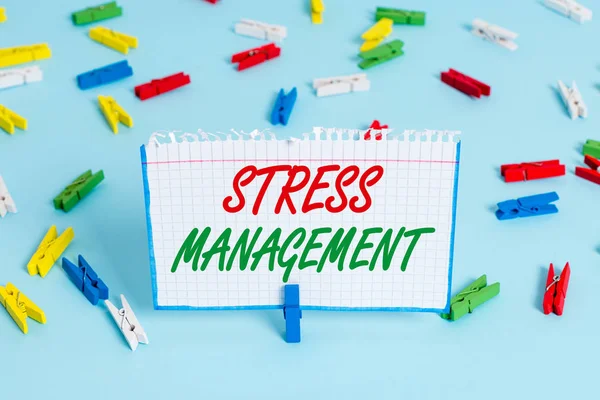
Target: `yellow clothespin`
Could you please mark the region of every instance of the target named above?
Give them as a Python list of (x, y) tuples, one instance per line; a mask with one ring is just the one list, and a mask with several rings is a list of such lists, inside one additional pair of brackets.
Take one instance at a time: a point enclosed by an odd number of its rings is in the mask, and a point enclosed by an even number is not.
[(370, 28), (366, 31), (365, 31), (361, 37), (365, 40), (365, 44), (364, 42), (359, 51), (364, 52), (370, 50), (376, 47), (388, 36), (392, 33), (393, 27), (393, 20), (388, 18), (382, 18)]
[(0, 126), (3, 130), (12, 135), (15, 131), (15, 126), (20, 129), (25, 130), (27, 129), (27, 120), (23, 117), (17, 114), (4, 106), (0, 105)]
[(0, 49), (0, 68), (15, 65), (21, 64), (38, 60), (50, 58), (51, 56), (51, 51), (48, 44), (36, 44), (32, 45)]
[(324, 13), (325, 8), (322, 0), (311, 0), (311, 15), (312, 23), (315, 24), (322, 24), (323, 21), (322, 16), (323, 11)]
[(7, 19), (5, 12), (5, 8), (1, 7), (0, 8), (0, 23), (2, 23), (6, 21)]
[(38, 274), (43, 278), (45, 277), (58, 259), (66, 249), (74, 237), (74, 232), (71, 227), (67, 228), (61, 235), (57, 237), (57, 228), (53, 224), (44, 237), (38, 248), (28, 263), (27, 268), (30, 275), (34, 275)]
[(27, 317), (28, 317), (42, 324), (46, 324), (46, 318), (44, 312), (34, 303), (21, 292), (12, 283), (7, 283), (6, 287), (0, 286), (0, 304), (5, 307), (8, 312), (24, 334), (28, 333)]
[(98, 97), (99, 105), (105, 117), (113, 132), (113, 133), (118, 134), (118, 121), (129, 127), (133, 127), (133, 120), (131, 116), (110, 96), (105, 96), (99, 95)]
[(90, 29), (89, 34), (90, 38), (106, 46), (127, 55), (130, 47), (137, 48), (138, 44), (138, 38), (118, 32), (102, 27), (97, 27)]

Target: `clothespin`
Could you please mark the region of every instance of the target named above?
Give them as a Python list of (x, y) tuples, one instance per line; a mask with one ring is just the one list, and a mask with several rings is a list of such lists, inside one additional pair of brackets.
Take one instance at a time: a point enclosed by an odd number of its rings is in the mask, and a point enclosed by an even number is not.
[(576, 2), (572, 0), (545, 0), (545, 4), (547, 7), (560, 13), (581, 24), (592, 19), (592, 11), (584, 7)]
[(318, 97), (328, 96), (354, 92), (366, 91), (370, 90), (370, 82), (367, 78), (367, 74), (357, 74), (353, 75), (313, 79), (313, 89), (316, 89), (316, 93)]
[(72, 20), (75, 25), (83, 25), (108, 19), (120, 16), (122, 15), (122, 8), (118, 6), (116, 2), (111, 2), (91, 7), (72, 13)]
[(283, 308), (284, 318), (286, 322), (286, 343), (299, 343), (301, 340), (300, 319), (302, 318), (302, 312), (300, 308), (299, 291), (299, 284), (286, 284), (284, 287), (284, 304)]
[(472, 312), (478, 307), (499, 294), (500, 290), (500, 283), (495, 283), (489, 286), (487, 284), (487, 279), (486, 275), (483, 275), (475, 281), (469, 286), (451, 299), (450, 310), (450, 314), (442, 314), (440, 315), (443, 319), (455, 321), (467, 314)]
[(120, 122), (129, 127), (133, 127), (133, 120), (131, 116), (110, 96), (105, 96), (99, 95), (98, 98), (99, 106), (114, 134), (118, 134), (118, 123)]
[(233, 55), (231, 62), (234, 63), (239, 63), (238, 68), (238, 72), (262, 63), (266, 61), (280, 56), (281, 52), (281, 48), (277, 47), (274, 43), (270, 43), (270, 44), (260, 47), (244, 51)]
[(565, 165), (560, 164), (560, 160), (550, 160), (546, 161), (528, 162), (517, 164), (505, 164), (501, 166), (501, 174), (507, 183), (556, 177), (565, 175)]
[(89, 34), (90, 38), (95, 41), (108, 47), (124, 54), (128, 54), (130, 48), (138, 48), (138, 40), (136, 37), (108, 29), (104, 27), (96, 27), (89, 30)]
[(513, 219), (521, 217), (527, 217), (558, 213), (558, 210), (556, 206), (551, 203), (560, 199), (556, 192), (547, 193), (524, 197), (519, 198), (515, 200), (509, 200), (498, 203), (497, 205), (499, 209), (496, 211), (496, 215), (499, 220), (504, 220)]
[(0, 7), (0, 23), (2, 23), (6, 21), (7, 19), (5, 12), (5, 8), (4, 7)]
[(16, 127), (22, 130), (27, 130), (27, 120), (23, 117), (7, 108), (1, 105), (0, 106), (0, 126), (3, 130), (12, 135), (15, 131), (15, 127)]
[(9, 69), (0, 71), (0, 89), (25, 85), (30, 83), (42, 81), (43, 79), (42, 69), (38, 66), (32, 66), (30, 67)]
[(108, 299), (109, 293), (109, 289), (98, 276), (82, 255), (79, 255), (78, 260), (78, 265), (74, 264), (67, 259), (63, 257), (62, 262), (62, 268), (67, 274), (69, 278), (84, 295), (92, 305), (97, 305), (99, 301)]
[(583, 148), (583, 154), (586, 155), (590, 155), (596, 158), (600, 158), (600, 141), (596, 141), (594, 140), (588, 139), (584, 145)]
[(393, 29), (393, 20), (386, 18), (382, 18), (377, 22), (370, 28), (361, 35), (361, 39), (366, 40), (360, 48), (360, 51), (363, 52), (374, 49), (388, 36), (392, 33)]
[(45, 313), (16, 287), (12, 283), (7, 283), (6, 287), (0, 286), (0, 302), (1, 303), (24, 334), (28, 333), (27, 317), (28, 317), (42, 324), (46, 323)]
[(148, 338), (143, 328), (137, 319), (134, 313), (124, 295), (121, 294), (121, 301), (123, 308), (117, 309), (109, 300), (105, 300), (105, 303), (108, 308), (110, 313), (114, 319), (122, 333), (126, 339), (132, 351), (136, 350), (139, 343), (149, 344)]
[[(371, 139), (371, 135), (370, 133), (372, 129), (377, 131), (380, 131), (383, 129), (388, 129), (388, 125), (380, 125), (380, 123), (378, 120), (374, 120), (367, 131), (364, 136), (364, 140), (369, 140)], [(375, 133), (375, 140), (382, 140), (382, 134), (379, 132)]]
[(135, 94), (142, 101), (165, 93), (173, 90), (188, 84), (191, 82), (190, 76), (183, 73), (184, 72), (180, 72), (163, 78), (157, 79), (145, 84), (139, 85), (134, 88)]
[(453, 69), (450, 69), (446, 72), (441, 72), (441, 80), (448, 85), (470, 96), (479, 98), (483, 95), (488, 97), (491, 93), (491, 87), (488, 85), (474, 79)]
[(44, 43), (42, 44), (38, 44), (0, 49), (0, 68), (26, 63), (39, 60), (46, 59), (51, 57), (51, 51), (48, 45)]
[(587, 154), (584, 158), (584, 163), (590, 168), (580, 167), (576, 167), (575, 171), (575, 175), (580, 177), (589, 181), (600, 185), (600, 160)]
[(286, 126), (297, 98), (297, 90), (295, 86), (286, 96), (283, 88), (279, 93), (271, 114), (271, 123), (274, 125), (281, 124)]
[(361, 69), (367, 69), (396, 58), (404, 54), (402, 50), (404, 43), (400, 40), (395, 40), (379, 46), (371, 50), (359, 53), (359, 57), (363, 59), (358, 65)]
[(0, 217), (4, 218), (7, 213), (16, 213), (17, 209), (14, 201), (11, 196), (5, 183), (1, 175), (0, 176)]
[(274, 25), (247, 19), (241, 19), (241, 21), (235, 25), (235, 33), (242, 35), (270, 41), (281, 42), (287, 35), (287, 30), (286, 26)]
[(31, 276), (39, 274), (43, 278), (45, 277), (58, 259), (66, 249), (74, 237), (74, 232), (71, 227), (67, 228), (61, 235), (57, 237), (57, 229), (54, 224), (48, 231), (42, 240), (36, 251), (30, 260), (27, 266), (28, 272)]
[(103, 169), (93, 175), (91, 170), (88, 170), (78, 177), (70, 184), (53, 200), (55, 209), (62, 209), (63, 211), (68, 212), (85, 197), (97, 186), (104, 180), (104, 176)]
[(588, 116), (587, 107), (584, 102), (575, 82), (574, 80), (572, 83), (572, 87), (568, 88), (563, 82), (559, 80), (558, 83), (560, 93), (563, 100), (569, 112), (571, 119), (575, 119), (578, 117), (586, 118)]
[(395, 24), (418, 25), (422, 26), (425, 25), (425, 12), (404, 10), (400, 9), (387, 8), (381, 7), (377, 7), (376, 12), (376, 20), (379, 21), (380, 19), (387, 18), (391, 19)]
[(553, 264), (551, 262), (548, 272), (545, 291), (543, 299), (543, 312), (547, 315), (552, 312), (559, 316), (563, 314), (565, 300), (567, 293), (570, 275), (570, 266), (567, 262), (560, 275), (560, 276), (554, 274)]
[(117, 81), (133, 75), (133, 71), (126, 60), (111, 64), (77, 75), (77, 81), (78, 87), (82, 90), (92, 88)]
[(325, 10), (325, 8), (322, 0), (310, 0), (311, 14), (311, 19), (313, 24), (322, 24), (323, 20), (322, 15)]
[(204, 0), (212, 4), (216, 4), (218, 1), (219, 0)]
[(488, 40), (512, 51), (516, 50), (519, 46), (512, 41), (517, 38), (518, 34), (497, 26), (488, 23), (480, 19), (475, 19), (472, 24), (473, 28), (471, 32), (476, 36)]

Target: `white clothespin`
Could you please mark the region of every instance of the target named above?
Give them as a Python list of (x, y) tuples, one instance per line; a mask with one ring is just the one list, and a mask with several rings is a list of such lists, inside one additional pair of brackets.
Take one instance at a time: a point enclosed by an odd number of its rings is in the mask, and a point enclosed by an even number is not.
[(584, 7), (576, 2), (572, 0), (545, 0), (545, 4), (547, 7), (560, 13), (581, 24), (592, 19), (592, 11)]
[(29, 83), (43, 81), (43, 76), (41, 68), (38, 66), (30, 66), (32, 67), (9, 69), (0, 71), (0, 89), (24, 85)]
[(567, 108), (572, 119), (579, 117), (586, 118), (588, 113), (587, 112), (587, 107), (584, 103), (581, 95), (574, 80), (572, 83), (572, 87), (568, 88), (563, 82), (559, 80), (558, 83), (561, 96)]
[(132, 351), (136, 350), (139, 343), (149, 344), (148, 338), (143, 328), (137, 319), (124, 295), (121, 294), (121, 300), (123, 308), (117, 309), (109, 300), (105, 300), (105, 303), (114, 319), (125, 337)]
[(475, 19), (472, 24), (473, 28), (471, 32), (476, 36), (486, 39), (501, 46), (513, 51), (517, 49), (518, 45), (511, 41), (517, 38), (518, 34), (497, 26), (488, 23), (480, 19)]
[(241, 19), (241, 21), (235, 25), (235, 32), (238, 34), (265, 40), (280, 42), (287, 36), (287, 28), (284, 26), (267, 24), (262, 22), (245, 19)]
[(0, 217), (4, 217), (8, 212), (12, 213), (16, 213), (17, 209), (15, 204), (3, 180), (2, 176), (0, 176)]
[(367, 78), (367, 74), (355, 74), (357, 75), (352, 75), (337, 77), (321, 78), (313, 80), (313, 88), (317, 90), (317, 96), (319, 97), (335, 95), (359, 91), (368, 91), (370, 88), (370, 82)]

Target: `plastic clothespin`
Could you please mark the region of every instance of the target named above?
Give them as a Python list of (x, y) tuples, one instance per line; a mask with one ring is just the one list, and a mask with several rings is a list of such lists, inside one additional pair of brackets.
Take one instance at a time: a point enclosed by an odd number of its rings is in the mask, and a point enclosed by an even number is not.
[(356, 75), (341, 76), (337, 77), (319, 78), (313, 80), (313, 87), (316, 91), (317, 96), (320, 97), (370, 90), (370, 82), (367, 78), (367, 74), (354, 74)]
[(216, 4), (219, 0), (204, 0), (212, 4)]
[(183, 73), (184, 72), (181, 72), (162, 78), (154, 80), (145, 84), (136, 86), (134, 90), (137, 97), (142, 101), (165, 93), (173, 90), (188, 84), (191, 82), (190, 76)]
[(133, 71), (126, 60), (124, 60), (119, 62), (111, 64), (77, 75), (77, 81), (78, 87), (82, 90), (93, 88), (120, 80), (133, 75)]
[(279, 93), (273, 108), (271, 115), (271, 124), (276, 125), (281, 124), (285, 126), (287, 124), (297, 98), (297, 90), (295, 86), (286, 96), (284, 89), (281, 89)]
[(93, 175), (91, 170), (88, 170), (78, 177), (70, 184), (53, 200), (55, 209), (62, 209), (63, 211), (68, 212), (72, 209), (96, 187), (104, 180), (104, 176), (103, 169)]
[(486, 275), (483, 275), (475, 281), (469, 286), (451, 299), (450, 306), (450, 313), (440, 315), (443, 319), (455, 321), (467, 314), (472, 312), (478, 307), (499, 294), (500, 290), (500, 283), (495, 283), (489, 286), (487, 284), (487, 279)]
[(242, 35), (256, 38), (270, 41), (281, 42), (287, 35), (287, 30), (286, 26), (274, 25), (247, 19), (241, 19), (240, 22), (235, 25), (235, 33)]
[(108, 29), (104, 27), (96, 27), (89, 30), (89, 34), (90, 38), (95, 41), (119, 52), (124, 54), (128, 54), (130, 48), (138, 48), (138, 40), (136, 37)]
[(299, 343), (301, 340), (300, 319), (302, 318), (302, 312), (300, 308), (299, 284), (286, 284), (284, 287), (284, 304), (283, 308), (284, 318), (286, 322), (286, 343)]
[(109, 300), (105, 300), (106, 305), (130, 347), (134, 352), (137, 348), (139, 343), (149, 344), (148, 338), (143, 328), (137, 319), (134, 313), (124, 295), (121, 294), (122, 309), (117, 309)]
[(596, 158), (600, 158), (600, 141), (596, 141), (594, 140), (588, 139), (584, 145), (583, 148), (583, 155), (590, 155)]
[(545, 0), (544, 3), (547, 7), (562, 14), (579, 23), (582, 24), (583, 22), (592, 20), (592, 11), (584, 7), (576, 2), (572, 0)]
[(15, 127), (16, 127), (22, 130), (27, 130), (27, 120), (23, 117), (4, 106), (0, 105), (0, 126), (3, 130), (12, 135), (15, 131)]
[(74, 232), (71, 227), (67, 228), (61, 235), (57, 237), (57, 229), (54, 224), (48, 231), (27, 265), (28, 273), (32, 276), (38, 274), (43, 278), (44, 278), (74, 238)]
[(560, 275), (560, 276), (554, 274), (553, 264), (551, 262), (548, 272), (545, 291), (543, 298), (543, 312), (547, 315), (553, 312), (560, 317), (563, 313), (565, 300), (567, 293), (570, 275), (570, 266), (567, 262)]
[(82, 255), (78, 255), (78, 265), (74, 264), (67, 259), (63, 257), (62, 262), (62, 268), (67, 274), (69, 278), (84, 295), (92, 305), (97, 305), (99, 301), (108, 299), (109, 293), (109, 289), (99, 277)]
[(475, 19), (472, 23), (472, 34), (478, 37), (486, 39), (494, 43), (513, 51), (517, 49), (519, 46), (512, 41), (518, 37), (518, 34), (497, 26), (490, 24), (487, 22), (480, 19)]
[(6, 287), (0, 286), (0, 302), (1, 303), (24, 334), (28, 334), (27, 318), (30, 318), (42, 324), (46, 323), (45, 312), (40, 308), (21, 292), (17, 287), (10, 283), (7, 283)]
[(566, 172), (565, 165), (560, 164), (560, 160), (548, 160), (546, 161), (527, 162), (518, 164), (505, 164), (501, 166), (501, 173), (506, 183), (524, 181), (548, 178), (560, 176), (564, 176)]
[(377, 7), (376, 12), (376, 20), (379, 21), (380, 19), (387, 18), (391, 19), (395, 24), (418, 25), (422, 26), (425, 25), (425, 12), (417, 11), (413, 11), (398, 9), (379, 7)]
[(374, 49), (388, 36), (392, 33), (393, 29), (393, 20), (386, 18), (382, 18), (361, 35), (361, 39), (366, 40), (360, 48), (360, 51), (363, 52)]
[(585, 155), (584, 160), (585, 164), (590, 168), (580, 167), (576, 167), (575, 171), (575, 175), (594, 183), (600, 184), (600, 160), (590, 155)]
[(4, 7), (0, 7), (0, 23), (2, 23), (6, 21), (7, 19)]
[[(370, 140), (371, 138), (371, 130), (381, 131), (383, 129), (388, 129), (388, 125), (381, 125), (379, 121), (378, 120), (374, 120), (367, 131), (364, 136), (364, 140)], [(382, 140), (382, 134), (378, 131), (375, 135), (375, 140)]]
[(51, 57), (51, 51), (47, 43), (41, 43), (43, 44), (38, 44), (15, 47), (7, 48), (0, 48), (0, 68), (46, 59)]
[(551, 214), (558, 213), (558, 210), (556, 206), (551, 203), (560, 199), (556, 192), (550, 192), (548, 193), (540, 194), (526, 197), (522, 197), (515, 200), (509, 200), (498, 203), (497, 205), (499, 209), (496, 211), (496, 215), (499, 220), (503, 220)]
[(363, 59), (358, 65), (361, 69), (367, 69), (399, 57), (404, 54), (402, 50), (404, 43), (400, 40), (395, 40), (381, 45), (371, 50), (359, 53), (359, 57)]
[(30, 66), (32, 67), (8, 69), (0, 71), (0, 89), (25, 85), (30, 83), (42, 81), (43, 79), (43, 74), (41, 68), (38, 66)]
[(446, 72), (441, 72), (441, 80), (448, 85), (470, 96), (479, 98), (483, 95), (488, 97), (491, 93), (491, 88), (490, 86), (472, 78), (453, 69), (450, 69)]
[(586, 118), (588, 115), (587, 107), (583, 101), (581, 94), (578, 89), (576, 84), (573, 80), (571, 88), (568, 88), (563, 82), (558, 80), (559, 91), (564, 102), (572, 119), (576, 119), (578, 117)]
[(108, 19), (120, 16), (122, 15), (122, 8), (118, 6), (116, 2), (111, 2), (91, 7), (72, 13), (72, 20), (75, 25), (83, 25)]
[(99, 95), (98, 98), (99, 106), (112, 130), (114, 134), (118, 134), (118, 123), (120, 122), (129, 127), (133, 127), (133, 120), (131, 116), (110, 96), (105, 96)]
[(324, 4), (322, 0), (310, 0), (311, 16), (311, 20), (313, 24), (322, 24), (323, 20), (322, 15), (325, 10), (325, 8)]
[(11, 196), (5, 183), (1, 175), (0, 176), (0, 217), (3, 218), (5, 217), (7, 213), (17, 213), (17, 209), (14, 201)]
[(238, 63), (238, 71), (241, 71), (280, 56), (281, 52), (281, 48), (277, 47), (274, 43), (270, 43), (270, 44), (256, 48), (250, 49), (233, 55), (231, 61), (233, 63)]

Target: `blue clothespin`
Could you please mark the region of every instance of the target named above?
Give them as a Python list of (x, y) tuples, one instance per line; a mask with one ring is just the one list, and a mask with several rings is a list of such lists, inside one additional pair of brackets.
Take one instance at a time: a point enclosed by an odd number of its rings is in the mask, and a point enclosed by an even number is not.
[(284, 286), (284, 308), (283, 306), (284, 318), (286, 321), (286, 343), (298, 343), (301, 341), (300, 320), (302, 317), (302, 311), (300, 310), (299, 293), (299, 284), (288, 284)]
[(292, 111), (297, 98), (297, 90), (295, 86), (286, 96), (283, 88), (279, 93), (273, 109), (271, 115), (271, 123), (274, 125), (281, 124), (286, 126)]
[(67, 258), (63, 258), (62, 266), (69, 278), (93, 305), (97, 305), (99, 301), (108, 299), (109, 293), (109, 289), (93, 270), (91, 267), (83, 257), (84, 256), (79, 255), (78, 260), (78, 266), (70, 262)]
[(548, 204), (560, 199), (556, 192), (550, 192), (542, 194), (519, 198), (515, 200), (509, 200), (498, 203), (497, 205), (499, 209), (496, 211), (496, 215), (499, 220), (505, 220), (523, 217), (527, 217), (558, 213), (558, 208), (552, 204)]
[(77, 82), (80, 89), (83, 90), (99, 86), (119, 80), (133, 75), (133, 70), (128, 64), (127, 60), (123, 61), (101, 67), (81, 74), (77, 76)]

